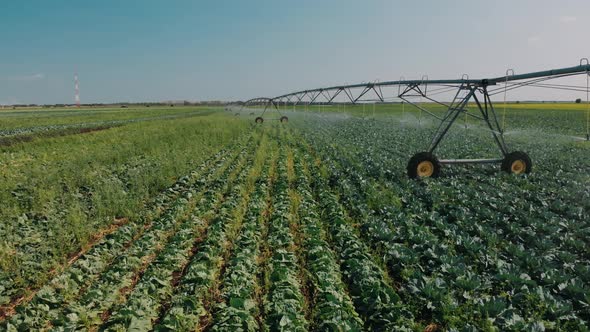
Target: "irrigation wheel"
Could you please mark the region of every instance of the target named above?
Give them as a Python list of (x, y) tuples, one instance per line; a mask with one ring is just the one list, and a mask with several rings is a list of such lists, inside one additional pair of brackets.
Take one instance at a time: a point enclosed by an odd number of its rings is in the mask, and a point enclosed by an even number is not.
[(506, 154), (501, 166), (502, 170), (509, 173), (518, 175), (523, 174), (527, 174), (531, 172), (532, 168), (532, 163), (530, 157), (526, 153), (519, 151), (516, 151)]
[(280, 122), (282, 123), (286, 123), (288, 122), (288, 118), (287, 116), (283, 116), (280, 118)]
[(428, 152), (421, 152), (416, 154), (412, 157), (408, 163), (407, 169), (407, 173), (410, 178), (414, 179), (419, 178), (434, 177), (438, 177), (440, 173), (440, 164), (437, 158), (432, 153)]
[(255, 122), (256, 123), (260, 123), (260, 124), (264, 122), (264, 119), (261, 117), (256, 117)]

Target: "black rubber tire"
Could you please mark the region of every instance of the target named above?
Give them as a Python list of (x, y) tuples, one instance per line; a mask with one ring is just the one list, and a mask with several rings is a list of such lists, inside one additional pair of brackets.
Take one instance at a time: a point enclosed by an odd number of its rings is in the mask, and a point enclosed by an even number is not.
[(283, 116), (280, 118), (280, 122), (282, 123), (286, 123), (288, 122), (288, 118), (287, 116)]
[(525, 152), (519, 151), (515, 151), (507, 154), (502, 162), (501, 169), (506, 172), (512, 174), (517, 174), (512, 171), (512, 164), (518, 160), (522, 161), (525, 165), (525, 169), (524, 174), (529, 174), (532, 170), (532, 162), (529, 156)]
[(260, 124), (264, 122), (264, 119), (261, 117), (256, 117), (255, 122), (256, 123), (260, 123)]
[(421, 152), (414, 155), (409, 161), (407, 167), (407, 173), (409, 177), (413, 179), (422, 178), (422, 177), (418, 175), (418, 165), (422, 162), (426, 161), (430, 161), (433, 165), (433, 171), (430, 177), (437, 178), (440, 174), (440, 170), (441, 166), (438, 160), (435, 155), (429, 152)]

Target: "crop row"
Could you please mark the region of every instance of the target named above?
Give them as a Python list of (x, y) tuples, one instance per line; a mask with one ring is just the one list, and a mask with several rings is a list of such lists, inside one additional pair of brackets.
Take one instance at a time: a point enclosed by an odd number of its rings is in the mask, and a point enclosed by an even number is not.
[[(523, 238), (528, 229), (533, 234), (541, 234), (536, 228), (531, 229), (531, 219), (522, 215), (520, 224), (496, 217), (506, 205), (493, 206), (494, 210), (484, 205), (473, 206), (468, 202), (481, 199), (482, 191), (474, 191), (464, 187), (450, 195), (445, 186), (418, 186), (394, 178), (397, 186), (407, 187), (402, 191), (391, 185), (383, 192), (383, 178), (371, 179), (372, 174), (384, 174), (384, 168), (374, 166), (395, 163), (390, 159), (383, 163), (383, 152), (373, 154), (370, 148), (364, 151), (363, 156), (348, 156), (351, 149), (324, 148), (321, 143), (316, 145), (324, 158), (331, 159), (333, 183), (341, 193), (343, 200), (355, 217), (363, 221), (361, 227), (365, 238), (386, 261), (395, 278), (406, 282), (400, 291), (406, 302), (414, 304), (414, 312), (425, 313), (432, 312), (437, 320), (453, 324), (453, 317), (469, 316), (469, 322), (492, 315), (495, 324), (508, 328), (525, 325), (524, 316), (530, 325), (539, 325), (535, 318), (539, 314), (550, 322), (559, 318), (561, 326), (577, 326), (576, 313), (583, 316), (585, 285), (546, 258), (556, 257), (546, 252), (525, 254), (523, 242), (548, 249), (547, 241)], [(513, 234), (511, 239), (522, 241), (515, 245), (496, 235), (494, 230), (500, 228)], [(572, 268), (578, 269), (578, 276), (587, 275), (587, 264), (570, 258)], [(379, 202), (379, 196), (394, 198), (393, 203)], [(552, 287), (538, 288), (537, 283), (544, 286), (552, 278)], [(506, 211), (502, 214), (518, 216), (519, 211)], [(507, 300), (498, 295), (507, 292), (513, 295)], [(540, 312), (528, 309), (542, 306), (548, 307)], [(557, 250), (557, 257), (562, 256), (569, 251)], [(404, 200), (404, 194), (414, 196), (414, 200)], [(438, 196), (432, 195), (431, 187), (439, 190)], [(561, 271), (562, 279), (551, 271)], [(563, 298), (578, 299), (578, 303)], [(454, 188), (462, 183), (453, 183)], [(368, 173), (377, 168), (378, 172)]]
[[(124, 296), (127, 289), (132, 288), (137, 279), (145, 268), (156, 256), (160, 248), (178, 229), (178, 225), (190, 209), (189, 199), (195, 194), (189, 191), (185, 194), (184, 198), (177, 202), (170, 211), (157, 220), (157, 224), (131, 245), (124, 255), (118, 257), (105, 273), (101, 274), (100, 279), (93, 283), (85, 292), (84, 296), (71, 303), (66, 311), (64, 324), (80, 324), (91, 326), (102, 322), (104, 312), (108, 310)], [(211, 195), (211, 189), (204, 193)], [(227, 174), (228, 168), (222, 174)], [(213, 189), (216, 183), (214, 182)]]
[(266, 233), (268, 218), (267, 213), (269, 206), (269, 188), (276, 159), (273, 155), (269, 155), (258, 179), (253, 179), (250, 184), (254, 189), (246, 210), (241, 231), (235, 243), (235, 248), (227, 266), (221, 287), (221, 301), (217, 304), (214, 315), (215, 319), (211, 331), (254, 331), (262, 329), (258, 319), (261, 315), (259, 294), (260, 292), (259, 277), (262, 259), (262, 245), (263, 237)]
[[(400, 137), (384, 131), (375, 124), (368, 126), (357, 123), (351, 126), (351, 131), (358, 132), (370, 130), (371, 138), (367, 139), (341, 128), (336, 132), (348, 151), (354, 150), (355, 159), (359, 160), (359, 155), (363, 156), (362, 168), (367, 170), (366, 174), (378, 180), (385, 178), (390, 179), (395, 189), (401, 187), (406, 195), (420, 197), (427, 209), (436, 209), (444, 213), (444, 204), (439, 204), (439, 200), (446, 198), (453, 201), (453, 205), (462, 204), (461, 209), (472, 209), (480, 207), (469, 204), (469, 200), (454, 200), (459, 196), (464, 197), (475, 196), (474, 199), (486, 198), (480, 202), (494, 211), (479, 213), (486, 218), (492, 218), (496, 216), (521, 224), (518, 228), (531, 225), (536, 228), (527, 232), (532, 235), (520, 240), (530, 245), (530, 241), (536, 241), (535, 246), (549, 243), (581, 256), (588, 257), (588, 248), (582, 244), (587, 237), (585, 230), (588, 225), (586, 212), (589, 207), (585, 198), (590, 194), (590, 189), (575, 180), (583, 171), (576, 160), (577, 155), (558, 144), (550, 144), (541, 148), (535, 143), (535, 150), (548, 150), (554, 153), (541, 155), (542, 159), (551, 158), (538, 163), (534, 174), (527, 178), (526, 182), (514, 177), (481, 176), (478, 172), (462, 172), (461, 177), (467, 179), (441, 179), (427, 186), (418, 187), (403, 180), (403, 176), (388, 176), (389, 170), (400, 164), (405, 163), (404, 151), (408, 151), (406, 144), (398, 143)], [(370, 141), (388, 141), (398, 151), (403, 152), (392, 156), (388, 148), (384, 149)], [(567, 170), (560, 170), (554, 176), (554, 169), (546, 166), (551, 165), (558, 166), (563, 163), (573, 166)], [(579, 206), (573, 209), (570, 202), (580, 202)], [(547, 181), (547, 176), (551, 176), (551, 181)], [(438, 185), (443, 181), (446, 185)], [(518, 240), (516, 236), (510, 240)], [(455, 172), (452, 168), (448, 172)], [(532, 218), (536, 223), (531, 223)]]
[[(51, 280), (47, 284), (54, 288), (59, 288), (63, 285), (77, 284), (78, 275), (93, 275), (108, 265), (109, 261), (117, 255), (119, 248), (145, 230), (147, 226), (182, 193), (192, 186), (202, 186), (206, 178), (203, 174), (216, 164), (223, 155), (226, 159), (245, 143), (240, 142), (238, 146), (231, 144), (204, 162), (190, 174), (179, 179), (170, 187), (145, 204), (142, 212), (138, 216), (127, 219), (122, 219), (118, 222), (108, 221), (112, 224), (97, 232), (95, 243), (78, 259), (73, 259), (72, 273), (64, 273)], [(50, 235), (51, 231), (53, 219), (48, 219), (41, 215), (21, 215), (13, 225), (11, 220), (6, 227), (15, 227), (11, 233), (14, 240), (13, 245), (17, 253), (16, 260), (23, 260), (22, 264), (17, 271), (0, 271), (0, 320), (5, 313), (10, 314), (10, 302), (20, 302), (19, 298), (26, 296), (22, 284), (34, 283), (37, 275), (42, 274), (47, 275), (52, 273), (40, 270), (45, 254), (42, 239)], [(67, 210), (63, 210), (63, 218), (67, 218)], [(244, 142), (253, 140), (244, 136)], [(24, 257), (35, 258), (28, 262)], [(29, 279), (23, 280), (24, 274)], [(83, 282), (92, 280), (84, 278)], [(84, 190), (89, 188), (79, 188)]]
[(312, 312), (312, 329), (324, 331), (362, 331), (363, 323), (355, 309), (342, 281), (342, 275), (335, 255), (326, 239), (326, 235), (319, 216), (319, 207), (314, 198), (309, 179), (309, 170), (305, 168), (300, 152), (296, 150), (294, 166), (296, 181), (296, 191), (300, 201), (298, 209), (298, 217), (302, 234), (305, 266), (310, 276), (313, 287)]
[[(511, 304), (524, 315), (531, 308), (543, 306), (548, 308), (538, 313), (550, 321), (560, 316), (558, 323), (568, 326), (579, 324), (575, 315), (585, 319), (586, 288), (584, 284), (588, 278), (588, 261), (575, 256), (577, 252), (583, 257), (582, 249), (572, 232), (564, 236), (569, 239), (563, 242), (553, 242), (564, 235), (547, 233), (547, 225), (555, 229), (559, 222), (561, 229), (568, 221), (547, 219), (547, 214), (540, 216), (537, 211), (524, 211), (507, 204), (495, 203), (490, 199), (483, 200), (492, 203), (473, 206), (469, 197), (474, 194), (480, 197), (494, 197), (497, 192), (491, 192), (484, 186), (476, 190), (456, 184), (452, 187), (438, 186), (434, 184), (428, 188), (428, 196), (415, 195), (423, 203), (421, 208), (430, 206), (442, 215), (427, 217), (434, 227), (430, 229), (432, 233), (429, 243), (441, 242), (440, 258), (431, 260), (430, 266), (424, 266), (426, 271), (434, 271), (433, 277), (444, 279), (452, 283), (458, 277), (462, 277), (465, 273), (482, 276), (486, 283), (469, 294), (462, 294), (463, 298), (468, 296), (476, 300), (487, 295), (505, 293), (514, 294), (510, 300), (495, 299), (496, 306), (508, 308), (505, 318), (498, 320), (497, 324), (524, 324), (521, 320), (511, 318)], [(449, 265), (467, 266), (450, 274), (446, 271), (436, 272)], [(395, 242), (407, 241), (408, 235), (401, 232)], [(423, 257), (429, 253), (415, 252), (415, 257)], [(495, 234), (498, 228), (504, 231), (500, 237)], [(476, 225), (472, 220), (482, 220)], [(534, 317), (530, 324), (536, 324)], [(454, 197), (466, 197), (458, 200)], [(502, 214), (511, 218), (502, 218)], [(576, 235), (583, 237), (583, 232)]]
[(267, 295), (264, 306), (266, 324), (270, 330), (293, 331), (306, 331), (308, 324), (305, 314), (305, 299), (302, 293), (302, 286), (298, 277), (300, 271), (295, 250), (296, 246), (291, 229), (291, 225), (293, 221), (289, 191), (289, 183), (287, 175), (287, 154), (285, 150), (286, 145), (280, 144), (281, 151), (277, 165), (277, 177), (273, 186), (272, 201), (272, 211), (270, 217), (267, 244), (270, 251), (267, 270), (266, 280)]
[[(78, 306), (88, 317), (83, 320), (93, 320), (89, 309), (107, 303), (93, 303), (93, 299), (107, 288), (110, 290), (103, 294), (109, 295), (116, 288), (117, 283), (125, 281), (124, 274), (133, 275), (135, 270), (143, 265), (142, 259), (148, 259), (156, 248), (172, 234), (177, 221), (187, 210), (194, 201), (200, 188), (205, 187), (206, 183), (222, 172), (234, 157), (230, 155), (225, 158), (214, 157), (211, 161), (206, 163), (195, 173), (178, 181), (174, 187), (166, 191), (164, 195), (154, 201), (155, 208), (140, 220), (123, 225), (94, 246), (66, 270), (41, 289), (30, 302), (17, 308), (17, 314), (6, 324), (28, 328), (39, 328), (45, 326), (49, 320), (58, 320), (64, 307), (68, 305)], [(105, 273), (110, 274), (115, 284), (109, 284), (103, 276), (100, 282), (95, 281)], [(99, 315), (100, 309), (93, 314)], [(206, 171), (205, 175), (200, 173)]]
[[(322, 219), (328, 233), (330, 241), (339, 258), (342, 272), (356, 309), (365, 323), (365, 328), (382, 331), (410, 329), (415, 326), (413, 315), (404, 306), (396, 292), (385, 277), (386, 274), (374, 260), (369, 249), (358, 236), (338, 201), (337, 197), (331, 192), (326, 179), (321, 176), (315, 176), (312, 182), (313, 187), (322, 210)], [(323, 174), (313, 163), (313, 159), (308, 154), (307, 163), (311, 168), (313, 174)]]
[[(363, 224), (367, 240), (380, 250), (395, 276), (408, 282), (401, 290), (408, 303), (412, 303), (417, 310), (431, 312), (437, 320), (453, 324), (452, 318), (457, 317), (464, 311), (463, 315), (474, 315), (467, 321), (473, 321), (489, 315), (495, 316), (495, 324), (506, 327), (522, 326), (523, 321), (503, 299), (496, 296), (488, 298), (492, 285), (486, 284), (496, 276), (503, 280), (512, 280), (513, 285), (506, 285), (502, 287), (505, 291), (517, 290), (513, 302), (521, 307), (538, 306), (539, 297), (546, 298), (545, 303), (555, 302), (549, 309), (556, 316), (575, 318), (564, 314), (568, 307), (553, 300), (552, 293), (538, 293), (532, 284), (524, 279), (529, 277), (526, 271), (515, 270), (513, 265), (509, 263), (486, 279), (478, 278), (483, 273), (476, 270), (473, 263), (483, 258), (488, 275), (495, 268), (494, 254), (478, 237), (460, 236), (454, 239), (449, 235), (456, 235), (440, 215), (424, 214), (419, 205), (414, 211), (422, 214), (416, 221), (399, 214), (388, 222), (397, 225), (394, 234), (387, 225), (386, 216), (365, 216)], [(370, 192), (365, 186), (356, 187), (341, 185), (347, 181), (340, 181), (340, 188), (346, 192), (343, 196), (347, 197), (349, 209), (359, 208), (358, 202), (366, 202), (367, 198), (357, 193)], [(447, 235), (439, 239), (436, 233), (437, 229)], [(522, 288), (523, 282), (535, 292), (531, 294), (528, 288)], [(421, 222), (436, 226), (434, 227), (422, 226)], [(362, 181), (356, 181), (357, 186)], [(469, 307), (477, 308), (472, 311)], [(538, 324), (534, 320), (531, 324)]]
[[(171, 240), (148, 267), (135, 286), (126, 301), (113, 310), (112, 314), (101, 328), (107, 330), (127, 330), (132, 329), (147, 330), (152, 329), (154, 323), (159, 317), (164, 303), (169, 302), (174, 290), (174, 273), (181, 273), (191, 258), (193, 246), (196, 250), (202, 249), (194, 240), (203, 236), (203, 231), (207, 228), (207, 237), (212, 236), (210, 222), (215, 223), (218, 219), (214, 218), (219, 205), (220, 214), (235, 208), (240, 197), (241, 193), (240, 187), (252, 161), (251, 151), (247, 150), (241, 152), (241, 161), (230, 166), (226, 172), (215, 179), (212, 186), (198, 203), (190, 218), (181, 225)], [(225, 192), (227, 196), (223, 201)], [(178, 278), (183, 278), (182, 274)]]
[[(155, 327), (156, 330), (163, 331), (173, 330), (190, 331), (206, 326), (211, 323), (213, 304), (216, 300), (219, 280), (223, 270), (226, 258), (229, 254), (233, 245), (235, 230), (240, 228), (245, 213), (244, 209), (250, 200), (250, 191), (246, 188), (247, 172), (236, 178), (236, 183), (233, 184), (227, 197), (222, 203), (217, 215), (212, 219), (208, 226), (205, 239), (195, 248), (196, 252), (184, 270), (168, 303), (162, 311)], [(257, 154), (255, 164), (260, 164), (261, 155)], [(258, 176), (259, 168), (250, 176)]]

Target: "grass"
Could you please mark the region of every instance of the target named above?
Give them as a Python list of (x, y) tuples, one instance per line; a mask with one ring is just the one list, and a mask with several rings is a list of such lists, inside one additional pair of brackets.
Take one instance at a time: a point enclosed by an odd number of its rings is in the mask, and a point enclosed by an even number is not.
[(142, 118), (156, 118), (162, 116), (179, 115), (193, 113), (200, 110), (204, 112), (212, 110), (211, 108), (189, 107), (158, 107), (142, 108), (139, 107), (135, 108), (106, 108), (54, 109), (14, 110), (0, 110), (0, 132), (8, 129), (37, 127), (53, 125), (60, 125), (112, 121), (118, 121)]
[[(21, 289), (37, 285), (45, 280), (48, 271), (64, 263), (69, 256), (85, 245), (96, 231), (107, 227), (116, 220), (138, 218), (146, 201), (158, 192), (174, 183), (178, 177), (187, 174), (206, 158), (244, 133), (249, 124), (237, 118), (225, 116), (210, 109), (210, 115), (177, 119), (133, 123), (105, 130), (73, 135), (47, 138), (39, 137), (28, 142), (18, 143), (5, 148), (0, 156), (0, 199), (3, 205), (0, 214), (0, 280), (11, 280), (7, 286)], [(59, 116), (49, 117), (54, 122), (69, 121), (77, 116), (69, 114), (65, 117)], [(87, 116), (112, 119), (112, 113), (99, 110), (96, 114)], [(136, 109), (133, 116), (146, 116), (155, 110), (149, 109)], [(23, 118), (20, 123), (29, 123), (30, 118)], [(157, 114), (169, 114), (162, 108)]]

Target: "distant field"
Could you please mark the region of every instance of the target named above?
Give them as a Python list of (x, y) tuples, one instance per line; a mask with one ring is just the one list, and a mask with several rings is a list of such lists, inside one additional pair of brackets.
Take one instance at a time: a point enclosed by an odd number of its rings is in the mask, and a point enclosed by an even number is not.
[(7, 146), (20, 142), (25, 142), (36, 138), (62, 136), (73, 134), (102, 130), (133, 123), (151, 121), (166, 120), (210, 115), (215, 110), (204, 108), (189, 108), (177, 107), (175, 108), (119, 108), (115, 109), (101, 108), (72, 110), (74, 109), (60, 110), (32, 110), (12, 112), (0, 112), (0, 147)]
[(189, 114), (197, 112), (207, 112), (206, 108), (186, 107), (163, 108), (152, 107), (148, 108), (105, 108), (73, 109), (39, 109), (35, 110), (31, 109), (26, 111), (18, 110), (5, 111), (0, 110), (0, 135), (5, 131), (12, 129), (23, 129), (33, 127), (39, 127), (57, 125), (71, 125), (90, 124), (99, 122), (120, 121), (138, 119), (159, 118), (157, 117)]
[[(508, 103), (504, 105), (501, 101), (494, 104), (499, 122), (504, 123), (507, 131), (518, 129), (539, 129), (538, 121), (544, 121), (543, 130), (550, 129), (557, 134), (563, 134), (581, 136), (585, 136), (587, 128), (588, 110), (588, 105), (584, 103), (579, 104), (573, 103)], [(346, 104), (332, 105), (307, 105), (287, 106), (282, 105), (278, 108), (284, 112), (292, 111), (315, 112), (325, 112), (340, 113), (369, 118), (373, 117), (408, 116), (407, 120), (414, 119), (420, 121), (431, 122), (433, 118), (412, 105), (406, 103), (402, 104), (372, 104), (368, 103), (363, 105), (359, 104), (355, 105)], [(442, 115), (446, 110), (443, 106), (430, 103), (424, 103), (416, 102), (435, 114)], [(466, 117), (458, 122), (476, 123), (478, 121), (470, 117)], [(479, 112), (472, 103), (469, 108), (473, 112)]]
[[(570, 110), (587, 111), (589, 105), (585, 102), (579, 103), (551, 103), (546, 103), (507, 103), (508, 107), (512, 109), (527, 109), (550, 110)], [(499, 103), (498, 106), (503, 107), (503, 103)]]
[[(522, 177), (502, 172), (498, 165), (443, 166), (441, 178), (408, 180), (406, 167), (410, 156), (427, 148), (437, 122), (408, 105), (387, 105), (346, 106), (281, 108), (289, 123), (276, 122), (277, 113), (270, 110), (263, 124), (253, 124), (261, 108), (160, 108), (30, 111), (22, 112), (0, 111), (0, 133), (5, 133), (0, 161), (0, 331), (28, 330), (285, 331), (585, 331), (590, 322), (590, 143), (583, 139), (586, 133), (586, 108), (573, 104), (508, 104), (504, 120), (503, 105), (497, 105), (509, 149), (526, 151), (533, 160), (533, 172)], [(460, 118), (435, 153), (442, 158), (501, 158), (489, 132), (473, 118)]]

